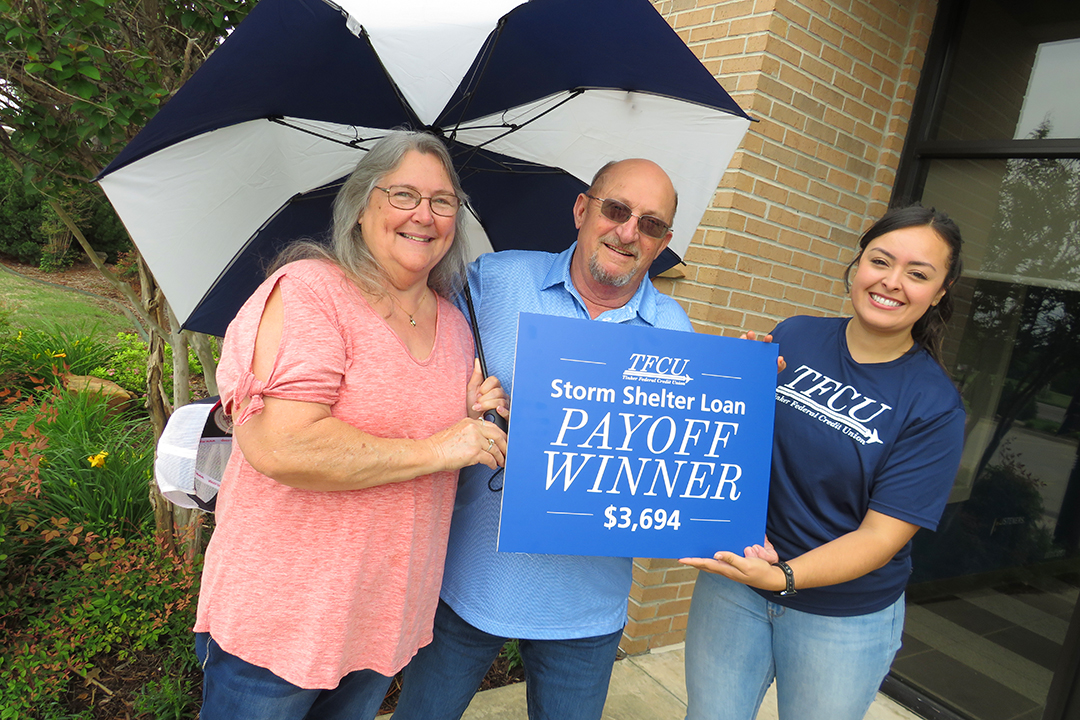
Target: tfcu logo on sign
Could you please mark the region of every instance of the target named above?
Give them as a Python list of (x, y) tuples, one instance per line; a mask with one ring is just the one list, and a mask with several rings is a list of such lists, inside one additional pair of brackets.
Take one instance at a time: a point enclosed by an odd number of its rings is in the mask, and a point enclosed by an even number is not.
[(634, 353), (630, 355), (630, 366), (623, 372), (622, 379), (629, 380), (667, 384), (684, 385), (694, 379), (686, 371), (689, 359)]

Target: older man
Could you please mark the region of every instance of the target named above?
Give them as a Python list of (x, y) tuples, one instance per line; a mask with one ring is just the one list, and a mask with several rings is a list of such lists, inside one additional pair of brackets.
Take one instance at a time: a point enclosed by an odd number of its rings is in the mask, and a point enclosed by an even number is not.
[[(460, 718), (506, 638), (519, 638), (526, 676), (530, 720), (600, 719), (624, 623), (632, 572), (631, 558), (496, 553), (501, 497), (496, 491), (503, 480), (481, 465), (461, 471), (433, 643), (421, 649), (406, 670), (395, 720), (435, 720)], [(649, 266), (668, 244), (678, 196), (667, 174), (650, 160), (632, 159), (603, 166), (587, 192), (578, 196), (573, 209), (578, 241), (562, 254), (514, 251), (483, 255), (470, 267), (469, 281), (489, 370), (511, 391), (518, 313), (527, 312), (691, 331), (690, 322), (681, 307), (646, 281)]]

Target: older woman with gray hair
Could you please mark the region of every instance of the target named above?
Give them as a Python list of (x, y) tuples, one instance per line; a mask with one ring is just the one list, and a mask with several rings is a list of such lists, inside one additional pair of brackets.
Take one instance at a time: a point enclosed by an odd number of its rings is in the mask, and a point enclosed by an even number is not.
[(348, 178), (335, 201), (332, 246), (301, 242), (290, 249), (228, 327), (218, 374), (223, 403), (235, 421), (234, 448), (217, 501), (217, 525), (206, 554), (195, 632), (197, 654), (204, 670), (202, 720), (374, 717), (393, 675), (430, 639), (459, 468), (478, 463), (494, 468), (505, 463), (506, 435), (481, 417), (490, 409), (507, 414), (505, 394), (495, 378), (481, 378), (467, 322), (447, 299), (461, 286), (464, 268), (463, 193), (443, 143), (427, 133), (397, 131), (375, 144)]

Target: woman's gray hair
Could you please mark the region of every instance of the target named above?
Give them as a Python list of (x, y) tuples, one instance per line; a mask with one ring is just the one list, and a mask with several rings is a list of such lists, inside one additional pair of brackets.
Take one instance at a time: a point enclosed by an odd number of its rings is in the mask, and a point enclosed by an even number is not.
[(358, 219), (367, 208), (373, 191), (383, 178), (398, 168), (409, 151), (435, 156), (442, 164), (462, 205), (455, 217), (455, 231), (451, 247), (429, 275), (428, 286), (444, 297), (452, 298), (463, 287), (467, 253), (465, 218), (467, 196), (462, 188), (447, 148), (437, 137), (427, 132), (394, 130), (378, 141), (365, 154), (343, 184), (334, 201), (330, 247), (308, 240), (295, 243), (284, 249), (274, 261), (270, 272), (289, 262), (312, 257), (329, 260), (341, 268), (365, 291), (378, 295), (383, 294), (387, 275), (375, 259), (362, 236)]

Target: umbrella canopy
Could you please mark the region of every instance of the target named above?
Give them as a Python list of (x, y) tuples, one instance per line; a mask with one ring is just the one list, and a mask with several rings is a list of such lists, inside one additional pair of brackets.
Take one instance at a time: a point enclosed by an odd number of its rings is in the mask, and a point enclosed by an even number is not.
[(415, 0), (393, 3), (364, 0), (263, 0), (98, 178), (184, 327), (219, 335), (262, 278), (266, 261), (293, 239), (326, 237), (333, 195), (364, 152), (390, 128), (430, 129), (446, 141), (470, 199), (469, 241), (472, 253), (511, 248), (562, 251), (576, 238), (571, 211), (574, 199), (605, 161), (641, 156), (659, 163), (670, 174), (680, 198), (671, 246), (652, 268), (661, 271), (679, 261), (750, 121), (647, 0)]

